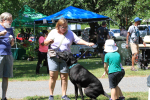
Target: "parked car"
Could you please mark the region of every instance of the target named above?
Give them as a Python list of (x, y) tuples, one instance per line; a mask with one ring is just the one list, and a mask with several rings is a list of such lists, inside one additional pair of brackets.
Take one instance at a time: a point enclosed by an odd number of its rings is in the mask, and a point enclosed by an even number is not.
[(141, 37), (144, 37), (146, 35), (150, 35), (150, 26), (144, 25), (140, 25), (138, 26), (139, 32)]
[(85, 31), (89, 33), (90, 29), (90, 27), (86, 27), (84, 30), (85, 33)]
[(115, 37), (120, 36), (120, 29), (110, 29), (109, 34), (110, 36), (114, 36)]

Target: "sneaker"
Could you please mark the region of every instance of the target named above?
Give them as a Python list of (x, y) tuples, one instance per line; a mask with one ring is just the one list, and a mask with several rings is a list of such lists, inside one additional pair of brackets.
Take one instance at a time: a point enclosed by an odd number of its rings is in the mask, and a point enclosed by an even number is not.
[(49, 100), (54, 100), (53, 96), (49, 96)]
[(63, 100), (72, 100), (68, 98), (67, 95), (64, 96), (60, 99)]
[(131, 68), (131, 71), (137, 71), (137, 69), (133, 68)]
[(119, 97), (119, 100), (125, 100), (125, 97)]

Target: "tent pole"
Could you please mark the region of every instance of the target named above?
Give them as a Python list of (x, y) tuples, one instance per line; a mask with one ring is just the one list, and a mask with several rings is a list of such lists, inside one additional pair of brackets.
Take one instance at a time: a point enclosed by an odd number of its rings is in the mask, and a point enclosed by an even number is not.
[[(36, 40), (35, 31), (35, 21), (34, 24), (34, 50), (35, 48), (35, 44)], [(34, 57), (35, 55), (35, 50), (34, 52)]]
[(110, 29), (110, 19), (109, 21), (109, 31)]
[[(16, 47), (15, 50), (17, 47), (16, 36), (15, 39), (15, 43)], [(15, 33), (15, 27), (13, 27), (13, 33)]]
[(77, 37), (78, 35), (77, 26), (77, 22), (76, 24), (76, 25)]
[(34, 24), (34, 40), (36, 43), (35, 32), (35, 21)]

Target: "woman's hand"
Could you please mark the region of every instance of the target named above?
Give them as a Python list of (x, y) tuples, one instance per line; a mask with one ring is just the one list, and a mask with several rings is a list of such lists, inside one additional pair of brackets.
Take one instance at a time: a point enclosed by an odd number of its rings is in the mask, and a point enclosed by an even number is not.
[(52, 44), (54, 41), (54, 39), (50, 39), (49, 42), (49, 44)]
[(14, 44), (15, 39), (13, 37), (10, 42), (10, 43), (12, 47), (15, 43)]
[(5, 30), (0, 32), (0, 36), (2, 36), (6, 35), (7, 31)]
[(93, 43), (89, 42), (85, 45), (92, 47), (90, 46), (96, 45)]
[(48, 46), (48, 45), (53, 43), (54, 41), (54, 39), (52, 39), (44, 41), (44, 45)]

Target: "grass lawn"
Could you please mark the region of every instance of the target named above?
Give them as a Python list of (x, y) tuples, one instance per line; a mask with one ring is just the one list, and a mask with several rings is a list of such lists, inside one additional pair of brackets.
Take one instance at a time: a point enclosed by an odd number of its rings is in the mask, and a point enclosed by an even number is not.
[[(13, 74), (14, 72), (14, 77), (9, 79), (9, 81), (36, 81), (45, 80), (49, 80), (49, 76), (50, 75), (46, 74), (46, 67), (44, 66), (40, 68), (40, 73), (41, 74), (37, 75), (35, 73), (36, 68), (37, 60), (33, 61), (21, 60), (15, 60), (14, 63), (13, 70), (14, 68)], [(77, 62), (80, 63), (82, 65), (97, 77), (100, 78), (104, 71), (104, 70), (103, 66), (101, 62), (101, 58), (91, 58), (87, 59), (81, 59)], [(123, 92), (123, 93), (126, 98), (126, 100), (147, 100), (148, 96), (148, 92)], [(125, 77), (131, 77), (135, 76), (144, 77), (149, 75), (149, 70), (139, 70), (135, 72), (130, 70), (131, 66), (123, 66), (126, 72)], [(48, 98), (48, 96), (34, 96), (32, 97), (28, 97), (21, 99), (8, 98), (10, 99), (8, 100), (47, 100)], [(108, 100), (107, 98), (101, 95), (101, 96), (98, 97), (97, 100)], [(61, 95), (56, 95), (54, 99), (56, 100), (60, 100), (61, 99)], [(74, 100), (75, 95), (67, 95), (73, 100)], [(90, 100), (90, 98), (86, 97), (85, 97), (86, 99), (84, 100)], [(104, 78), (108, 78), (106, 75)], [(80, 96), (78, 100), (82, 100), (80, 98)], [(58, 79), (60, 79), (59, 77)]]
[[(148, 92), (123, 92), (123, 93), (126, 98), (124, 99), (129, 100), (148, 100)], [(42, 96), (43, 97), (37, 96), (33, 96), (35, 97), (27, 97), (22, 100), (46, 100), (50, 97), (46, 97)], [(96, 99), (99, 100), (108, 100), (108, 98), (102, 95), (101, 95)], [(61, 100), (61, 96), (59, 95), (58, 95), (54, 97), (54, 100)], [(68, 95), (68, 96), (71, 100), (75, 100), (75, 96), (73, 95)], [(83, 100), (92, 100), (90, 98), (85, 96), (85, 99)], [(79, 94), (78, 100), (81, 100), (81, 98)]]
[[(36, 68), (37, 60), (33, 61), (21, 60), (15, 60), (14, 63), (13, 69), (14, 69), (13, 71), (14, 77), (9, 79), (9, 81), (31, 81), (44, 80), (48, 80), (50, 75), (46, 74), (46, 66), (41, 67), (40, 69), (40, 73), (41, 74), (37, 75), (35, 73)], [(77, 62), (80, 63), (82, 65), (97, 77), (100, 78), (104, 71), (103, 65), (101, 63), (101, 58), (90, 58), (88, 59), (81, 59)], [(139, 70), (135, 72), (130, 70), (131, 66), (123, 66), (125, 70), (126, 73), (125, 76), (126, 77), (140, 76), (141, 77), (148, 76), (149, 74), (149, 70)], [(103, 78), (107, 78), (107, 74), (106, 76)], [(58, 79), (60, 79), (59, 77)]]
[[(124, 99), (129, 100), (148, 100), (148, 92), (123, 92), (123, 93), (126, 98)], [(7, 98), (10, 100), (48, 100), (49, 97), (47, 96), (34, 96), (32, 97), (28, 96), (30, 97), (26, 97), (22, 99), (21, 99)], [(102, 95), (101, 95), (96, 99), (99, 100), (108, 100), (108, 98)], [(61, 95), (55, 95), (54, 98), (54, 100), (61, 100)], [(75, 96), (73, 95), (68, 95), (68, 96), (71, 100), (75, 100)], [(86, 96), (85, 95), (84, 100), (90, 100), (90, 98)], [(81, 98), (79, 94), (78, 100), (81, 100)]]

